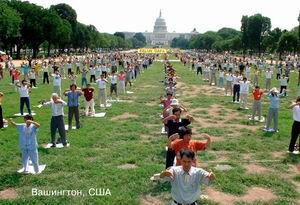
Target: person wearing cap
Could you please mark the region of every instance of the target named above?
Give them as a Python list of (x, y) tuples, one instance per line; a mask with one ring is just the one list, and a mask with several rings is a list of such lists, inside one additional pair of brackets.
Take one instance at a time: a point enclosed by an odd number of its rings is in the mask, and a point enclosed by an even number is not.
[(40, 124), (34, 121), (33, 122), (33, 117), (30, 115), (25, 115), (24, 118), (25, 124), (17, 124), (10, 118), (8, 121), (10, 124), (17, 128), (18, 131), (20, 136), (19, 137), (19, 144), (22, 154), (22, 162), (24, 170), (23, 172), (26, 173), (28, 172), (28, 162), (29, 158), (31, 159), (34, 169), (35, 174), (39, 174), (39, 167), (38, 154), (37, 133), (38, 129), (40, 126)]
[[(274, 132), (272, 131), (278, 132), (278, 113), (279, 109), (280, 97), (284, 96), (285, 90), (284, 91), (282, 94), (277, 94), (279, 93), (277, 89), (278, 88), (273, 87), (270, 91), (268, 95), (270, 100), (270, 104), (268, 114), (266, 125), (266, 128), (263, 130), (269, 132)], [(272, 121), (274, 121), (274, 128), (272, 129), (270, 129), (270, 126)]]
[(202, 184), (209, 185), (215, 178), (214, 172), (210, 171), (208, 172), (200, 168), (193, 167), (192, 164), (195, 157), (195, 153), (190, 150), (182, 150), (180, 153), (180, 157), (182, 166), (175, 166), (165, 170), (160, 173), (160, 177), (170, 182), (172, 187), (171, 192), (172, 201), (171, 205), (200, 205), (197, 200), (201, 194), (201, 190)]
[(166, 107), (163, 112), (163, 116), (167, 116), (166, 117), (170, 115), (172, 115), (173, 112), (172, 112), (174, 108), (180, 108), (182, 112), (187, 112), (187, 110), (184, 106), (180, 105), (178, 99), (174, 99), (176, 98), (172, 99), (170, 106)]
[(71, 84), (70, 86), (70, 90), (66, 90), (64, 93), (65, 96), (68, 96), (68, 105), (69, 109), (68, 114), (68, 127), (70, 131), (72, 128), (72, 121), (73, 115), (75, 115), (76, 127), (76, 129), (79, 129), (80, 127), (79, 114), (79, 97), (84, 93), (80, 90), (77, 90), (77, 86), (75, 84)]
[(50, 126), (51, 136), (51, 140), (52, 146), (50, 147), (56, 147), (56, 131), (58, 128), (58, 130), (62, 144), (66, 147), (67, 143), (65, 127), (64, 120), (64, 112), (63, 108), (68, 104), (61, 99), (60, 98), (57, 93), (54, 93), (53, 92), (51, 101), (41, 103), (45, 108), (46, 106), (51, 107), (52, 112), (52, 116)]
[(287, 150), (291, 153), (299, 154), (299, 150), (298, 152), (294, 152), (295, 145), (298, 137), (299, 137), (300, 133), (300, 96), (298, 96), (295, 103), (294, 103), (289, 107), (292, 109), (293, 113), (293, 119), (294, 121), (292, 126), (291, 137), (289, 148), (289, 150)]

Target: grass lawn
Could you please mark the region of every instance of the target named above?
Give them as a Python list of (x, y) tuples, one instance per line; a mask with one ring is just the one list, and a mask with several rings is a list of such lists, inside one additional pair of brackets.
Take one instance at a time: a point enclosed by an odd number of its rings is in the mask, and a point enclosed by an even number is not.
[[(45, 171), (39, 175), (25, 175), (17, 174), (16, 170), (21, 168), (21, 156), (18, 146), (18, 131), (11, 126), (0, 132), (0, 168), (0, 191), (9, 189), (17, 192), (17, 198), (8, 200), (0, 199), (0, 204), (123, 204), (166, 204), (170, 199), (170, 184), (151, 182), (149, 178), (155, 173), (162, 171), (164, 167), (165, 157), (166, 136), (160, 135), (161, 122), (159, 117), (161, 109), (158, 105), (159, 96), (165, 93), (161, 82), (164, 78), (162, 63), (156, 62), (153, 66), (141, 75), (135, 82), (131, 90), (134, 94), (120, 97), (130, 101), (126, 103), (114, 103), (112, 108), (108, 109), (105, 118), (89, 118), (81, 116), (82, 129), (71, 131), (67, 133), (71, 146), (65, 149), (44, 149), (42, 145), (50, 142), (50, 126), (51, 110), (47, 108), (35, 108), (40, 100), (49, 99), (52, 91), (52, 84), (48, 85), (38, 84), (38, 89), (33, 89), (31, 95), (31, 102), (32, 108), (37, 114), (35, 120), (42, 124), (38, 134), (40, 164), (47, 164)], [(279, 125), (280, 132), (275, 134), (267, 134), (262, 131), (263, 123), (248, 123), (247, 116), (252, 110), (244, 111), (237, 110), (238, 105), (231, 103), (232, 98), (221, 95), (206, 86), (204, 82), (189, 69), (180, 63), (173, 63), (181, 79), (178, 88), (179, 99), (196, 118), (196, 122), (192, 124), (195, 135), (206, 132), (213, 136), (212, 146), (210, 150), (198, 154), (200, 167), (213, 170), (217, 176), (216, 182), (204, 192), (210, 198), (199, 200), (206, 204), (225, 204), (219, 198), (230, 198), (232, 204), (300, 204), (299, 198), (300, 190), (299, 182), (300, 178), (299, 166), (300, 156), (292, 156), (285, 153), (289, 142), (292, 122), (292, 113), (287, 107), (295, 98), (300, 89), (296, 84), (297, 73), (293, 73), (289, 88), (289, 97), (281, 99)], [(2, 105), (6, 119), (19, 111), (19, 96), (9, 84), (9, 80), (7, 76), (4, 81), (0, 81), (0, 90), (6, 94)], [(81, 190), (85, 196), (60, 196), (56, 197), (31, 195), (32, 187), (41, 190)], [(274, 197), (267, 201), (253, 201), (242, 198), (254, 187), (259, 187), (272, 193)], [(89, 196), (88, 192), (90, 188), (102, 188), (110, 190), (112, 196)], [(216, 165), (230, 165), (231, 171), (219, 171), (215, 169)], [(262, 114), (266, 117), (268, 106), (268, 100), (265, 95)], [(64, 80), (63, 89), (68, 88), (68, 81)], [(83, 115), (84, 101), (81, 97), (81, 110)], [(196, 91), (190, 97), (187, 93), (191, 89)], [(22, 118), (15, 118), (15, 122), (22, 122)], [(97, 105), (96, 112), (103, 111)], [(279, 85), (274, 79), (273, 85)]]

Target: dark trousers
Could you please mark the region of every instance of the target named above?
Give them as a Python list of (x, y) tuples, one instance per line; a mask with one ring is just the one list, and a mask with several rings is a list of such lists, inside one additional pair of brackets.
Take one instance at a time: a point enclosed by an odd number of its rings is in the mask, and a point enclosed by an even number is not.
[(48, 72), (44, 72), (43, 75), (43, 81), (44, 85), (47, 80), (47, 84), (49, 84), (49, 77)]
[(0, 104), (0, 129), (4, 127), (3, 118), (2, 107)]
[(68, 75), (70, 75), (72, 71), (72, 69), (70, 68), (68, 68)]
[(199, 75), (199, 72), (202, 76), (202, 67), (197, 67), (197, 75)]
[(283, 91), (284, 88), (286, 91), (287, 87), (288, 86), (281, 86), (280, 89), (280, 93), (284, 92)]
[(289, 147), (289, 151), (292, 152), (294, 151), (294, 148), (298, 137), (300, 133), (300, 122), (296, 121), (294, 121), (292, 128), (291, 135), (291, 139)]
[(166, 169), (172, 166), (173, 166), (175, 157), (176, 155), (175, 151), (169, 148), (168, 149), (166, 155)]
[(51, 121), (50, 127), (51, 135), (51, 142), (52, 144), (56, 144), (56, 130), (58, 129), (59, 134), (61, 139), (62, 144), (65, 145), (66, 145), (66, 135), (65, 126), (64, 122), (63, 115), (59, 115), (61, 116), (52, 116)]
[(31, 113), (30, 102), (29, 97), (21, 97), (20, 100), (20, 111), (21, 115), (23, 115), (24, 105), (25, 104), (27, 108), (29, 115), (31, 115)]
[(233, 100), (234, 102), (236, 98), (238, 102), (239, 101), (240, 95), (240, 85), (239, 84), (235, 84), (233, 88)]
[(30, 83), (31, 87), (36, 87), (36, 79), (30, 79)]
[(277, 72), (276, 79), (279, 80), (281, 75), (278, 73)]
[(97, 81), (96, 80), (95, 75), (91, 75), (90, 78), (90, 83)]
[(70, 131), (72, 128), (72, 123), (73, 115), (75, 115), (76, 127), (76, 129), (79, 129), (80, 128), (79, 113), (79, 107), (77, 106), (73, 107), (69, 107), (68, 118), (68, 126)]

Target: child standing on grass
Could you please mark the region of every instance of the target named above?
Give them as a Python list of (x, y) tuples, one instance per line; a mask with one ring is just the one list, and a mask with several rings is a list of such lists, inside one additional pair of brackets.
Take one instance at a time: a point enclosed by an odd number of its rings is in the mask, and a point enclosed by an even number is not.
[(25, 104), (27, 108), (29, 115), (31, 115), (31, 108), (30, 104), (29, 93), (31, 92), (30, 88), (30, 84), (25, 80), (22, 80), (21, 85), (18, 84), (17, 86), (19, 87), (20, 101), (20, 114), (23, 115), (24, 105)]
[(94, 116), (95, 114), (94, 104), (94, 100), (93, 96), (94, 88), (90, 86), (92, 85), (88, 83), (86, 88), (82, 88), (83, 94), (84, 92), (85, 102), (86, 100), (85, 105), (85, 115), (88, 116), (89, 116), (89, 110), (91, 110), (91, 116)]
[(261, 112), (262, 106), (261, 99), (263, 95), (263, 90), (261, 90), (259, 86), (255, 86), (255, 88), (252, 93), (254, 98), (253, 105), (252, 115), (251, 120), (254, 121), (256, 113), (258, 114), (258, 121), (262, 120), (261, 119)]
[(121, 71), (119, 75), (118, 74), (119, 87), (122, 93), (125, 94), (125, 87), (126, 73), (125, 75), (124, 71)]
[(40, 126), (40, 124), (34, 121), (33, 122), (33, 117), (29, 115), (24, 116), (25, 124), (17, 124), (11, 119), (9, 119), (9, 123), (18, 129), (20, 137), (19, 138), (19, 144), (22, 154), (22, 162), (24, 170), (24, 173), (28, 173), (28, 164), (29, 158), (30, 158), (33, 164), (35, 174), (38, 174), (39, 172), (38, 150), (37, 147), (38, 147), (37, 140), (37, 133), (38, 129)]

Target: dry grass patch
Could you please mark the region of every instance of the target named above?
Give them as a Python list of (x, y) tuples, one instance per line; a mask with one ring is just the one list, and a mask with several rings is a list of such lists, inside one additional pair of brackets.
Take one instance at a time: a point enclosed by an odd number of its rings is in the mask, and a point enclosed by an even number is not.
[(138, 118), (138, 115), (133, 114), (126, 112), (124, 114), (117, 116), (111, 118), (112, 122), (113, 121), (125, 120), (133, 118)]

